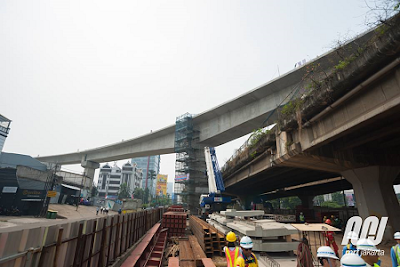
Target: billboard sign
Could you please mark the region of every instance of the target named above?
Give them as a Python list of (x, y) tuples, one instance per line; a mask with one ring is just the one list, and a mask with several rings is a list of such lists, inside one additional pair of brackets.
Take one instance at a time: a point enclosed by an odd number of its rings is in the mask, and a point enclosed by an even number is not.
[(175, 176), (175, 182), (185, 181), (189, 180), (189, 172), (188, 174), (178, 175)]
[(167, 194), (167, 183), (168, 175), (158, 174), (157, 175), (156, 191), (156, 195), (159, 196), (166, 196)]

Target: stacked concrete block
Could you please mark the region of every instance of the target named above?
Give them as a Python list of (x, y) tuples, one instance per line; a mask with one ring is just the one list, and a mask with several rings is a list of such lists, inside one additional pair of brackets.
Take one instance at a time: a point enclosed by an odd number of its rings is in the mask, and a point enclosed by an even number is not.
[(184, 210), (182, 206), (176, 205), (172, 205), (174, 206), (170, 206), (167, 210), (167, 211), (180, 212), (184, 212)]
[(270, 219), (254, 220), (256, 219), (248, 220), (243, 219), (246, 217), (257, 217), (262, 215), (264, 211), (243, 211), (227, 210), (226, 212), (222, 211), (221, 214), (216, 213), (211, 215), (209, 223), (223, 233), (231, 231), (235, 232), (239, 237), (248, 236), (252, 238), (254, 244), (253, 251), (276, 252), (292, 251), (298, 248), (298, 242), (292, 242), (291, 235), (297, 233), (297, 229), (289, 224), (280, 223)]
[(264, 215), (264, 211), (260, 210), (250, 210), (238, 211), (234, 209), (228, 209), (225, 211), (221, 211), (221, 215), (232, 217), (253, 217), (260, 216)]
[(296, 222), (296, 215), (292, 215), (274, 214), (266, 214), (265, 213), (264, 218), (269, 219), (276, 220), (274, 221), (280, 222), (284, 222), (291, 223)]
[(168, 236), (183, 236), (185, 232), (186, 224), (186, 213), (183, 212), (169, 211), (163, 214), (162, 227), (164, 228), (168, 228)]

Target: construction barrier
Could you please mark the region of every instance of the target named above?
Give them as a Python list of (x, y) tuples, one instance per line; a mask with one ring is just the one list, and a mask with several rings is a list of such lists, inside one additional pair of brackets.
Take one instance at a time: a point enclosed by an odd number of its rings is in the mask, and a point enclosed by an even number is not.
[(73, 222), (66, 222), (55, 225), (0, 233), (0, 267), (5, 266), (24, 266), (28, 267), (49, 266), (61, 267), (66, 266), (97, 266), (104, 267), (111, 264), (132, 246), (151, 228), (160, 221), (165, 209), (153, 209), (155, 210), (141, 211), (127, 214), (110, 216), (99, 218)]

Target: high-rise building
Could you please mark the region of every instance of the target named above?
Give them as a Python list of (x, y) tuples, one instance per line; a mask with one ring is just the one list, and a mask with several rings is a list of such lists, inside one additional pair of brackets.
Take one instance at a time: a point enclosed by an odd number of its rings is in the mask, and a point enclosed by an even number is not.
[[(147, 180), (147, 186), (149, 189), (152, 195), (155, 195), (156, 183), (156, 175), (159, 174), (160, 170), (160, 157), (161, 156), (158, 155), (154, 156), (134, 158), (130, 161), (135, 164), (136, 162), (137, 168), (142, 169), (143, 176), (142, 181), (142, 188), (145, 189), (146, 187), (146, 178)], [(154, 173), (153, 179), (151, 181), (150, 178), (150, 172)]]
[(0, 114), (0, 154), (1, 154), (5, 141), (6, 137), (7, 138), (10, 128), (11, 120), (5, 117)]

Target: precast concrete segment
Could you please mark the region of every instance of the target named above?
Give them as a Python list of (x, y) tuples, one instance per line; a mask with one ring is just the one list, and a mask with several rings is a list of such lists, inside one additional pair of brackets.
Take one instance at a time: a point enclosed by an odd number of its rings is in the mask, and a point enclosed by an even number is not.
[[(250, 222), (251, 221), (236, 221), (230, 222), (225, 226), (218, 222), (210, 218), (209, 223), (226, 235), (229, 231), (234, 231), (239, 237), (248, 236), (252, 238), (254, 246), (252, 250), (257, 251), (275, 252), (292, 251), (297, 249), (299, 242), (292, 242), (290, 235), (297, 233), (297, 229), (290, 225), (276, 222), (273, 220), (258, 220)], [(223, 217), (221, 216), (214, 216), (214, 218)], [(280, 240), (285, 236), (285, 241)]]
[(276, 222), (272, 220), (258, 220), (253, 222), (239, 221), (234, 221), (230, 223), (227, 223), (227, 227), (228, 227), (238, 232), (248, 236), (253, 237), (267, 238), (279, 236), (285, 236), (297, 233), (297, 229), (290, 225)]
[(264, 211), (259, 210), (255, 210), (247, 211), (249, 210), (242, 211), (238, 211), (234, 209), (228, 209), (225, 211), (221, 211), (221, 215), (228, 216), (236, 217), (234, 216), (243, 217), (251, 217), (260, 216), (264, 215)]
[(260, 240), (253, 240), (253, 250), (256, 251), (276, 252), (291, 251), (296, 250), (299, 244), (300, 243), (296, 241), (290, 242), (263, 242)]
[(231, 229), (212, 219), (207, 220), (208, 223), (217, 229), (217, 230), (225, 235), (229, 232), (231, 231)]
[[(298, 88), (302, 86), (304, 76), (308, 73), (307, 64), (291, 71), (236, 98), (212, 109), (193, 117), (193, 121), (196, 129), (200, 131), (200, 143), (205, 146), (217, 146), (235, 139), (251, 132), (261, 127), (267, 117), (280, 105), (284, 104), (290, 99), (290, 95)], [(79, 152), (64, 154), (38, 157), (37, 159), (43, 162), (56, 162), (63, 165), (80, 163), (82, 158), (98, 163), (137, 157), (166, 154), (174, 153), (175, 124), (167, 127), (139, 137), (117, 143)], [(339, 59), (335, 50), (332, 50), (322, 56), (308, 63), (318, 65), (320, 71), (324, 71), (328, 73), (332, 67), (332, 62), (338, 62)], [(352, 44), (356, 42), (360, 43), (364, 42), (370, 38), (374, 31), (370, 31), (345, 45), (343, 51), (349, 55), (355, 51), (358, 46)]]
[(210, 219), (211, 219), (218, 222), (223, 225), (225, 225), (229, 222), (232, 222), (233, 220), (232, 218), (228, 218), (224, 216), (214, 213), (210, 215), (209, 214)]

